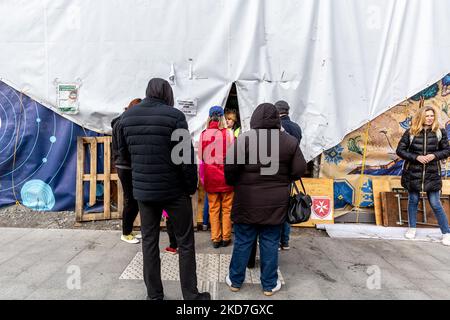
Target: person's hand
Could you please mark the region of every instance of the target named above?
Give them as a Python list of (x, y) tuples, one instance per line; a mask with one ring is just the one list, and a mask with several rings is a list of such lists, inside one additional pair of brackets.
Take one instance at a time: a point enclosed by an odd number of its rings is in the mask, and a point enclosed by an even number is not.
[(426, 156), (426, 157), (428, 161), (429, 162), (430, 162), (436, 159), (436, 156), (433, 154), (429, 154), (427, 155)]
[(421, 163), (423, 164), (427, 164), (428, 163), (428, 159), (427, 156), (419, 155), (421, 156), (417, 156), (416, 160)]

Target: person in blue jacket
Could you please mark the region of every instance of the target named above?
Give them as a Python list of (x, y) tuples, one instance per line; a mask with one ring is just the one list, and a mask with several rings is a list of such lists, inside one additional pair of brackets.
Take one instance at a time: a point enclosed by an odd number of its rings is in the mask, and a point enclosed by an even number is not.
[[(302, 137), (302, 132), (300, 126), (296, 123), (290, 120), (289, 114), (290, 106), (286, 101), (281, 100), (277, 102), (276, 101), (275, 106), (280, 114), (281, 125), (285, 132), (297, 139), (299, 144), (300, 144)], [(283, 225), (281, 233), (281, 237), (280, 250), (290, 250), (289, 243), (290, 230), (291, 228), (289, 222), (286, 221)]]

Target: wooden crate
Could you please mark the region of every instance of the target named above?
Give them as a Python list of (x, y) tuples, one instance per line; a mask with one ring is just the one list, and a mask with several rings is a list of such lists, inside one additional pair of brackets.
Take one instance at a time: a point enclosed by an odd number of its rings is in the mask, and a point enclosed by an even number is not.
[[(408, 227), (408, 216), (407, 212), (408, 200), (408, 192), (381, 192), (381, 203), (383, 219), (383, 225), (386, 227)], [(417, 215), (417, 227), (438, 227), (438, 222), (428, 202), (426, 194), (420, 196)], [(440, 198), (448, 219), (450, 219), (450, 195), (446, 195), (442, 194)]]
[[(401, 183), (401, 176), (385, 176), (375, 177), (371, 177), (373, 185), (374, 205), (375, 212), (376, 224), (380, 226), (382, 225), (386, 226), (390, 224), (390, 221), (384, 222), (384, 213), (382, 207), (382, 201), (381, 194), (384, 192), (390, 192), (394, 189), (398, 189), (402, 188)], [(443, 179), (442, 194), (446, 195), (450, 195), (450, 180)]]
[[(77, 170), (76, 193), (76, 206), (75, 210), (77, 222), (101, 220), (122, 219), (123, 203), (123, 190), (117, 173), (110, 172), (112, 168), (111, 161), (111, 150), (112, 136), (103, 136), (101, 137), (78, 137), (77, 142)], [(103, 212), (97, 213), (84, 213), (84, 183), (89, 181), (89, 206), (94, 206), (97, 200), (97, 183), (102, 181), (104, 187), (103, 198), (104, 208)], [(104, 174), (97, 174), (97, 157), (100, 144), (103, 144), (104, 155)], [(117, 193), (117, 211), (111, 212), (111, 182), (116, 180), (117, 186), (115, 189)], [(90, 147), (90, 173), (85, 173), (86, 147)]]
[[(117, 219), (122, 219), (123, 207), (123, 189), (117, 174), (111, 160), (111, 150), (112, 136), (103, 136), (101, 137), (78, 137), (77, 142), (77, 171), (76, 194), (76, 221), (80, 222)], [(104, 188), (104, 211), (97, 213), (84, 213), (84, 183), (89, 182), (89, 206), (94, 206), (97, 200), (96, 192), (98, 182), (103, 182)], [(103, 144), (104, 156), (104, 174), (97, 174), (97, 157), (100, 144)], [(90, 147), (90, 168), (89, 173), (84, 172), (86, 157), (86, 147)], [(133, 227), (138, 228), (141, 226), (140, 213), (134, 221)], [(194, 213), (197, 212), (197, 193), (192, 198)], [(117, 200), (117, 211), (111, 211), (111, 199)], [(160, 227), (166, 227), (166, 221), (162, 217)], [(196, 215), (194, 214), (194, 227), (196, 227)]]
[(384, 225), (381, 195), (382, 192), (390, 192), (394, 188), (401, 188), (400, 177), (392, 177), (388, 176), (386, 177), (371, 177), (372, 181), (374, 201), (374, 205), (376, 225), (379, 226)]

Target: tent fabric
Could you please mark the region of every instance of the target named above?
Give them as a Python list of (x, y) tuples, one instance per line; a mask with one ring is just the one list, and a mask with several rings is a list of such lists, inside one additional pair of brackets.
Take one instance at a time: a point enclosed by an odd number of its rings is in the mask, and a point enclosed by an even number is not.
[(153, 77), (171, 78), (176, 99), (197, 101), (197, 115), (188, 117), (190, 128), (198, 138), (206, 120), (209, 106), (224, 105), (232, 83), (236, 83), (244, 130), (248, 129), (251, 114), (258, 104), (283, 99), (291, 105), (291, 118), (301, 125), (304, 136), (301, 146), (307, 160), (336, 145), (345, 135), (446, 75), (450, 69), (450, 20), (448, 14), (449, 0), (288, 0), (284, 1), (256, 0), (185, 1), (181, 0), (107, 0), (87, 1), (83, 0), (29, 1), (3, 0), (0, 4), (1, 23), (0, 32), (0, 78), (56, 111), (56, 82), (80, 82), (80, 114), (63, 116), (86, 128), (102, 133), (110, 132), (110, 122), (133, 98), (143, 97), (148, 80)]

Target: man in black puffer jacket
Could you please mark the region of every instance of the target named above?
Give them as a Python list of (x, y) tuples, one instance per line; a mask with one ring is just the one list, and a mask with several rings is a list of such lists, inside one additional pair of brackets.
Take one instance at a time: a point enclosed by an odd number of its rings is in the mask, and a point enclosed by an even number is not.
[(194, 153), (191, 141), (191, 159), (190, 163), (175, 165), (171, 158), (172, 150), (176, 143), (171, 140), (173, 132), (178, 129), (188, 130), (188, 125), (184, 114), (173, 107), (174, 103), (172, 88), (168, 82), (162, 79), (156, 78), (149, 81), (146, 93), (146, 97), (140, 104), (125, 112), (121, 119), (121, 132), (126, 148), (119, 148), (123, 153), (123, 159), (129, 157), (132, 169), (133, 189), (134, 198), (138, 200), (141, 217), (141, 223), (144, 263), (144, 280), (147, 287), (148, 298), (154, 300), (161, 300), (164, 296), (161, 279), (159, 241), (160, 220), (164, 209), (169, 215), (179, 248), (179, 264), (181, 288), (184, 299), (191, 300), (210, 300), (209, 292), (199, 293), (197, 287), (194, 232), (193, 227), (193, 213), (190, 195), (195, 193), (197, 186), (197, 167), (194, 161)]
[[(289, 114), (290, 106), (286, 101), (281, 100), (277, 102), (276, 101), (275, 105), (280, 115), (281, 125), (284, 130), (290, 135), (294, 137), (298, 140), (298, 144), (302, 143), (301, 142), (302, 136), (302, 132), (300, 126), (296, 123), (290, 120)], [(287, 220), (283, 225), (281, 230), (280, 247), (281, 250), (289, 250), (290, 248), (289, 244), (291, 227)]]

